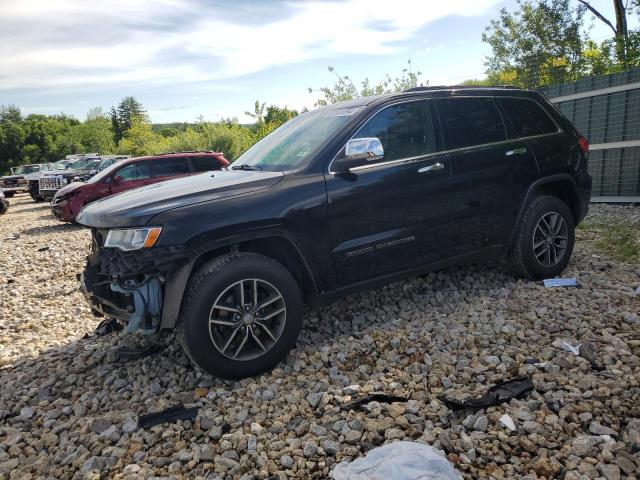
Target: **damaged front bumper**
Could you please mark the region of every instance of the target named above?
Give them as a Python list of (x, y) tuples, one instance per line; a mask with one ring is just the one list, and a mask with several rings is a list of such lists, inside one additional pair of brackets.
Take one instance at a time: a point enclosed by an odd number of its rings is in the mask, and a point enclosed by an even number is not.
[(139, 330), (146, 334), (154, 334), (160, 331), (165, 303), (165, 291), (173, 273), (186, 263), (187, 256), (182, 247), (157, 247), (126, 252), (116, 249), (102, 247), (107, 230), (92, 229), (92, 250), (83, 273), (79, 277), (81, 291), (90, 302), (94, 315), (117, 319), (126, 323), (126, 331), (130, 333)]

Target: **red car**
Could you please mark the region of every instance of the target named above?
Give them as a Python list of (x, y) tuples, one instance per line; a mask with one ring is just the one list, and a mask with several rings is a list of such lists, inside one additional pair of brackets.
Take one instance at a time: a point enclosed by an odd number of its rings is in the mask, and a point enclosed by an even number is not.
[(121, 192), (146, 185), (184, 176), (215, 170), (219, 170), (229, 165), (223, 154), (218, 152), (183, 152), (133, 158), (116, 163), (95, 175), (86, 182), (74, 182), (58, 190), (52, 202), (53, 213), (60, 221), (73, 222), (83, 206), (96, 200)]

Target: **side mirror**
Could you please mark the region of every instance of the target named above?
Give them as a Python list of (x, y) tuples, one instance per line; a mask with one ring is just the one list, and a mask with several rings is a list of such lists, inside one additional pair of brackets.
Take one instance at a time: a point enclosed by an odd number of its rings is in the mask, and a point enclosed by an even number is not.
[(123, 181), (124, 181), (124, 177), (120, 176), (121, 175), (117, 175), (112, 178), (112, 183), (113, 185), (117, 185)]
[(384, 157), (384, 150), (381, 141), (375, 137), (365, 137), (367, 138), (350, 139), (345, 146), (345, 153), (344, 158), (337, 160), (334, 164), (340, 173), (349, 172), (351, 168), (357, 167), (382, 160)]

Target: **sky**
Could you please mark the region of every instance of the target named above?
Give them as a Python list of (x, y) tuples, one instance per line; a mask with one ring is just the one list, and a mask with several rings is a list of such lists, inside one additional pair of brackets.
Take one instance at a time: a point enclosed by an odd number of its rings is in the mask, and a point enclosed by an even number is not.
[[(411, 70), (422, 72), (421, 81), (432, 85), (455, 84), (470, 78), (482, 78), (488, 47), (480, 41), (483, 30), (503, 6), (513, 11), (515, 0), (340, 0), (336, 1), (228, 0), (0, 0), (0, 104), (16, 104), (25, 113), (55, 114), (62, 112), (83, 119), (92, 107), (108, 109), (130, 94), (144, 105), (153, 123), (195, 121), (200, 116), (209, 121), (237, 117), (242, 123), (251, 120), (243, 112), (252, 110), (255, 100), (296, 109), (312, 108), (319, 94), (307, 90), (333, 84), (336, 76), (327, 70), (330, 65), (339, 73), (358, 81), (368, 78), (375, 84), (387, 74), (398, 75), (411, 58)], [(611, 17), (611, 0), (592, 0), (593, 4)], [(598, 39), (610, 35), (604, 26), (596, 24), (591, 37)]]

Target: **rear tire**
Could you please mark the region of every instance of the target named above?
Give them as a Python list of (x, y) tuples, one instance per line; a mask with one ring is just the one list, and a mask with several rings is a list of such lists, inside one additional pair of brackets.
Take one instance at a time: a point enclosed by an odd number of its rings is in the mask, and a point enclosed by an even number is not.
[(189, 282), (177, 329), (181, 345), (192, 361), (211, 374), (226, 379), (239, 379), (257, 375), (273, 368), (283, 359), (294, 346), (302, 324), (302, 295), (296, 280), (284, 266), (272, 259), (255, 253), (235, 253), (216, 258), (199, 269)]
[(515, 239), (510, 252), (510, 262), (516, 275), (520, 277), (536, 280), (556, 277), (565, 269), (570, 260), (575, 240), (575, 228), (573, 216), (567, 205), (560, 199), (550, 196), (538, 196), (533, 199), (526, 208), (518, 226)]

